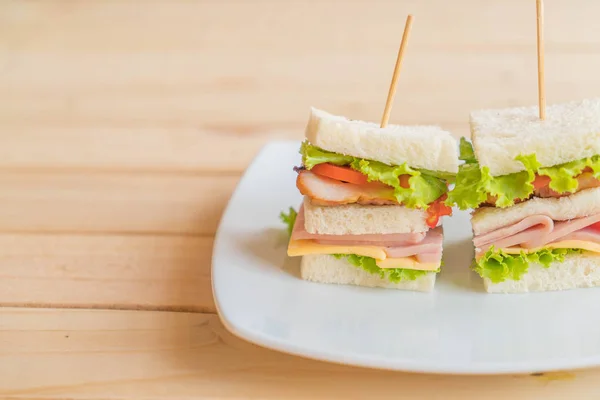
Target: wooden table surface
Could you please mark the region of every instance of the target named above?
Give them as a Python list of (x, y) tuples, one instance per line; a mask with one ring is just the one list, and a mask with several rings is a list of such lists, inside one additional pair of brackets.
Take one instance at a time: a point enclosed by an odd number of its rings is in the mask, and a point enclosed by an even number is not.
[[(390, 123), (437, 123), (459, 135), (468, 134), (468, 112), (475, 108), (534, 104), (537, 100), (534, 0), (308, 1), (118, 1), (1, 1), (0, 7), (0, 306), (0, 397), (17, 399), (226, 398), (395, 398), (528, 399), (599, 398), (600, 369), (537, 375), (475, 377), (407, 374), (361, 369), (313, 361), (265, 350), (236, 338), (225, 330), (215, 313), (210, 284), (210, 259), (214, 233), (223, 208), (244, 169), (263, 144), (272, 139), (301, 138), (311, 104), (356, 119), (380, 119), (406, 14), (411, 11), (416, 17)], [(583, 0), (546, 0), (546, 80), (548, 103), (600, 95), (600, 38), (598, 27), (600, 3)]]

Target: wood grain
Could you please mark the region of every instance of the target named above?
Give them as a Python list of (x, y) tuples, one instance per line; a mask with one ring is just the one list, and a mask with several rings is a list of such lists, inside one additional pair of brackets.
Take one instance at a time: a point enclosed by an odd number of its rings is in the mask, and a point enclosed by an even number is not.
[(38, 116), (26, 116), (14, 122), (2, 121), (0, 125), (7, 134), (0, 136), (0, 168), (15, 170), (43, 170), (47, 172), (69, 170), (107, 172), (154, 172), (189, 173), (210, 172), (238, 174), (245, 168), (264, 144), (270, 140), (302, 139), (303, 130), (289, 131), (275, 130), (269, 127), (243, 128), (228, 125), (212, 130), (190, 127), (130, 126), (126, 123), (113, 126), (84, 120), (76, 123), (70, 123), (66, 126), (55, 122), (39, 124), (22, 121), (26, 119), (38, 120)]
[(49, 173), (38, 171), (0, 172), (0, 231), (11, 232), (72, 232), (87, 233), (92, 232), (162, 234), (209, 235), (214, 234), (223, 210), (239, 177), (226, 175), (211, 176), (188, 174), (167, 174), (157, 171), (147, 174), (71, 172)]
[[(511, 0), (497, 3), (463, 0), (451, 7), (441, 0), (388, 2), (341, 2), (212, 1), (192, 2), (155, 2), (141, 9), (136, 1), (108, 2), (4, 2), (0, 19), (0, 113), (0, 129), (7, 133), (0, 138), (0, 167), (59, 167), (241, 171), (266, 141), (277, 138), (301, 138), (310, 104), (357, 119), (379, 121), (402, 27), (400, 21), (411, 11), (420, 20), (412, 35), (410, 55), (404, 65), (391, 123), (437, 123), (459, 135), (468, 134), (468, 114), (471, 109), (536, 103), (535, 7), (525, 1)], [(600, 44), (596, 39), (596, 16), (600, 11), (600, 3), (580, 0), (569, 2), (557, 0), (546, 6), (546, 88), (549, 103), (600, 93)]]
[(0, 394), (7, 399), (67, 399), (230, 398), (294, 399), (311, 398), (335, 398), (358, 399), (376, 396), (380, 398), (458, 399), (469, 398), (502, 399), (592, 399), (600, 396), (597, 380), (600, 370), (575, 371), (570, 373), (555, 373), (538, 376), (499, 376), (479, 377), (407, 374), (347, 367), (299, 358), (257, 347), (234, 337), (226, 331), (214, 315), (159, 312), (2, 309), (0, 315)]
[(198, 237), (115, 235), (33, 234), (0, 234), (0, 304), (26, 306), (150, 309), (161, 309), (215, 312), (210, 279), (212, 237)]
[[(0, 305), (214, 311), (209, 268), (212, 238), (224, 207), (241, 173), (267, 140), (302, 138), (309, 106), (313, 105), (356, 119), (379, 120), (405, 14), (413, 13), (419, 21), (411, 33), (410, 56), (405, 59), (391, 123), (436, 123), (458, 135), (468, 135), (468, 111), (481, 108), (536, 104), (535, 4), (521, 0), (490, 1), (468, 0), (339, 1), (212, 0), (192, 1), (115, 2), (8, 0), (0, 2)], [(0, 397), (13, 399), (234, 398), (443, 398), (528, 399), (599, 398), (599, 370), (517, 377), (456, 377), (402, 374), (338, 366), (285, 355), (253, 346), (228, 334), (214, 315), (148, 311), (49, 310), (0, 308)], [(600, 44), (597, 33), (598, 2), (586, 0), (548, 0), (545, 11), (545, 79), (548, 104), (600, 94)]]

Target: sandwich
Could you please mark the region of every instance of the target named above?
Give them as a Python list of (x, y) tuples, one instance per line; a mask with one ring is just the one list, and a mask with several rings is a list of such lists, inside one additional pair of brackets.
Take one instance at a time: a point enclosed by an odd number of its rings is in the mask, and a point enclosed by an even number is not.
[(475, 249), (473, 268), (482, 278), (487, 291), (512, 293), (557, 290), (596, 286), (600, 283), (600, 99), (588, 99), (549, 106), (546, 110), (546, 120), (539, 120), (537, 107), (513, 108), (472, 112), (470, 119), (472, 144), (463, 138), (460, 144), (460, 159), (465, 162), (460, 165), (455, 186), (449, 195), (448, 203), (457, 205), (461, 209), (474, 209), (471, 219)]
[(296, 185), (304, 199), (297, 214), (293, 210), (281, 216), (289, 226), (290, 238), (287, 251), (288, 256), (301, 256), (301, 277), (306, 280), (324, 283), (353, 285), (423, 291), (432, 291), (441, 264), (443, 235), (441, 223), (442, 216), (451, 214), (452, 209), (445, 204), (447, 193), (458, 169), (458, 155), (456, 141), (449, 133), (435, 126), (399, 126), (391, 125), (381, 128), (378, 124), (352, 120), (312, 108), (301, 147), (302, 165), (296, 167), (297, 176)]

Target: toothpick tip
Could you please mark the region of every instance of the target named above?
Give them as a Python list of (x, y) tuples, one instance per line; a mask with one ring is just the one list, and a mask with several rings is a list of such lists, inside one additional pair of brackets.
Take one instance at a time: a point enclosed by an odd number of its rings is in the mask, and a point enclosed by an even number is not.
[(397, 58), (390, 86), (382, 120), (380, 126), (382, 128), (386, 127), (388, 123), (392, 105), (395, 94), (397, 82), (403, 59), (404, 52), (405, 48), (410, 32), (412, 24), (413, 16), (412, 14), (408, 14)]

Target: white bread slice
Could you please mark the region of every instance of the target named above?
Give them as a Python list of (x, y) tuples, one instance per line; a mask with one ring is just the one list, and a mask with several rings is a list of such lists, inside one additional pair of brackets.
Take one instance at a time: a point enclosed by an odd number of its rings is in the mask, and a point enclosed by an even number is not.
[(304, 208), (305, 228), (308, 233), (317, 234), (344, 235), (375, 234), (406, 233), (425, 232), (430, 230), (426, 223), (426, 212), (420, 209), (413, 209), (398, 205), (368, 205), (352, 204), (336, 206), (320, 206), (311, 203), (310, 198), (304, 197)]
[(409, 126), (389, 125), (381, 129), (379, 124), (367, 122), (350, 120), (341, 116), (336, 116), (315, 108), (311, 108), (310, 118), (304, 134), (311, 144), (329, 151), (382, 162), (391, 165), (399, 165), (405, 163), (412, 167), (438, 171), (456, 173), (458, 169), (458, 158), (457, 141), (450, 133), (435, 126)]
[(546, 108), (546, 120), (539, 120), (538, 106), (474, 111), (470, 114), (471, 135), (476, 156), (480, 165), (489, 167), (492, 176), (499, 176), (524, 170), (524, 166), (514, 158), (518, 155), (536, 153), (537, 159), (543, 166), (552, 166), (600, 154), (600, 98), (551, 105)]
[(487, 292), (492, 293), (519, 293), (545, 291), (553, 291), (579, 288), (600, 286), (600, 255), (591, 253), (589, 254), (575, 254), (566, 256), (564, 262), (557, 262), (553, 263), (547, 268), (537, 264), (530, 264), (528, 272), (517, 281), (509, 280), (499, 283), (492, 283), (488, 278), (484, 278), (484, 285)]
[(432, 291), (435, 283), (436, 276), (436, 272), (430, 272), (413, 280), (408, 280), (397, 283), (393, 283), (374, 274), (370, 274), (362, 269), (351, 264), (343, 258), (339, 259), (329, 255), (306, 255), (302, 257), (301, 266), (301, 275), (302, 279), (315, 282), (334, 284), (355, 285), (360, 286), (398, 289), (427, 292)]
[(576, 193), (572, 195), (558, 198), (534, 198), (507, 208), (483, 207), (478, 209), (473, 212), (471, 220), (474, 234), (479, 235), (519, 222), (528, 216), (535, 215), (545, 215), (557, 221), (563, 221), (600, 213), (600, 188), (591, 188)]

